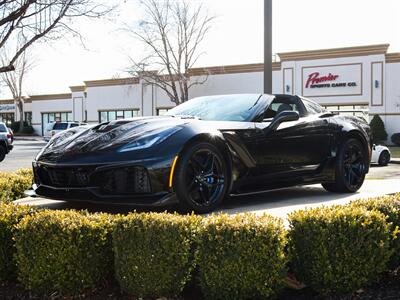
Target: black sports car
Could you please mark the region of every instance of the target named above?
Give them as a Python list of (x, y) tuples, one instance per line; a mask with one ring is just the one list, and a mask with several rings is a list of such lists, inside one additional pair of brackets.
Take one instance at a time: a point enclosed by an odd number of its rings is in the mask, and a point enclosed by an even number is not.
[(321, 183), (326, 190), (336, 192), (356, 192), (361, 186), (368, 171), (371, 152), (369, 125), (359, 118), (335, 115), (310, 100), (297, 96), (244, 94), (204, 97), (196, 98), (174, 108), (166, 116), (134, 118), (104, 123), (77, 133), (67, 131), (51, 141), (38, 155), (33, 164), (35, 182), (34, 189), (38, 195), (55, 199), (153, 206), (177, 203), (186, 211), (209, 212), (219, 205), (227, 195), (249, 193), (297, 185)]

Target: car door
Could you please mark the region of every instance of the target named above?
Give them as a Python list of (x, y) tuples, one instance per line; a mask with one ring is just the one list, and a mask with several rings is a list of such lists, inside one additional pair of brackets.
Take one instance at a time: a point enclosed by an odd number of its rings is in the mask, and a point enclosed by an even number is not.
[(282, 110), (293, 110), (299, 112), (300, 120), (281, 123), (277, 129), (260, 136), (257, 142), (257, 149), (256, 156), (258, 175), (274, 180), (286, 179), (290, 176), (300, 176), (317, 172), (320, 167), (326, 160), (330, 153), (331, 134), (328, 118), (320, 118), (320, 114), (308, 112), (301, 98), (294, 96), (277, 96), (266, 112), (266, 117), (262, 122), (255, 124), (259, 129), (264, 130), (268, 127), (275, 116)]

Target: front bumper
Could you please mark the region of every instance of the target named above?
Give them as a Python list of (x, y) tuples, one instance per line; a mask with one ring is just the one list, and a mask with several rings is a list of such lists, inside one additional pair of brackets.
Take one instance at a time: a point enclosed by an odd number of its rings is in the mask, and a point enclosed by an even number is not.
[(67, 165), (53, 164), (39, 161), (33, 163), (34, 179), (34, 190), (37, 195), (47, 198), (60, 200), (118, 204), (141, 206), (162, 206), (175, 203), (177, 202), (175, 194), (168, 184), (172, 162), (172, 158), (160, 158), (154, 159), (109, 164), (85, 165)]

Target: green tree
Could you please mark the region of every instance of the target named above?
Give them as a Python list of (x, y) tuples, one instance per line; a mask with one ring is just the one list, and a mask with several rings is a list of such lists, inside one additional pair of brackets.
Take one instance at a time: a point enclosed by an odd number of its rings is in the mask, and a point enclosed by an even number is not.
[(372, 133), (372, 138), (373, 142), (377, 144), (381, 142), (385, 143), (387, 139), (388, 135), (385, 129), (385, 127), (384, 123), (380, 117), (379, 115), (374, 115), (373, 119), (371, 120), (370, 125)]

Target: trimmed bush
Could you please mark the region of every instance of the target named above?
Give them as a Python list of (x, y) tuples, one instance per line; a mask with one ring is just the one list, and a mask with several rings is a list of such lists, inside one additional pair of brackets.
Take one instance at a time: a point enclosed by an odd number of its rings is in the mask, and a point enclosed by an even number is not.
[(0, 280), (4, 281), (8, 281), (16, 279), (16, 268), (15, 264), (14, 255), (16, 251), (14, 242), (13, 237), (15, 231), (15, 227), (24, 216), (33, 214), (34, 210), (30, 207), (26, 206), (19, 206), (11, 204), (0, 203)]
[(391, 227), (392, 236), (391, 241), (391, 246), (393, 253), (390, 262), (390, 268), (394, 270), (400, 266), (400, 194), (393, 196), (386, 196), (363, 200), (358, 200), (351, 203), (352, 206), (357, 207), (363, 207), (369, 210), (376, 210), (387, 216), (387, 222), (389, 222)]
[[(20, 121), (16, 121), (12, 122), (12, 123), (10, 127), (15, 133), (20, 132)], [(23, 125), (22, 132), (23, 130), (23, 129), (29, 126), (32, 127), (25, 121), (24, 120)]]
[(199, 242), (197, 258), (200, 286), (204, 295), (205, 299), (246, 299), (265, 298), (275, 295), (283, 285), (286, 275), (284, 254), (285, 240), (285, 232), (281, 220), (267, 215), (260, 217), (249, 214), (235, 216), (219, 215), (203, 219), (199, 231)]
[(385, 127), (384, 123), (380, 117), (379, 115), (374, 115), (374, 116), (370, 123), (371, 130), (373, 143), (377, 144), (381, 143), (385, 143), (387, 139), (388, 135), (385, 129)]
[(398, 146), (400, 146), (400, 133), (396, 133), (392, 135), (391, 138), (392, 143)]
[(18, 270), (18, 278), (24, 287), (37, 293), (50, 295), (55, 292), (65, 295), (71, 295), (76, 294), (86, 288), (93, 288), (104, 281), (111, 273), (113, 260), (111, 242), (111, 233), (113, 226), (113, 218), (106, 214), (90, 214), (71, 211), (43, 211), (34, 215), (25, 217), (17, 226), (15, 241), (17, 250), (16, 259)]
[(30, 125), (25, 126), (22, 130), (22, 133), (25, 134), (30, 135), (34, 133), (34, 128)]
[(377, 278), (380, 273), (387, 270), (387, 264), (391, 255), (390, 244), (390, 228), (386, 221), (386, 217), (378, 211), (369, 211), (364, 208), (351, 206), (337, 206), (326, 208), (319, 208), (295, 212), (289, 216), (290, 229), (288, 235), (288, 252), (290, 265), (297, 279), (303, 282), (320, 294), (324, 295), (337, 293), (341, 294), (353, 292)]
[(191, 273), (194, 266), (193, 248), (194, 244), (194, 231), (200, 218), (192, 216), (181, 216), (173, 214), (144, 213), (140, 214), (134, 213), (122, 218), (117, 222), (113, 236), (113, 246), (115, 258), (115, 267), (116, 277), (120, 284), (122, 290), (135, 296), (156, 298), (163, 297), (174, 297), (180, 294), (187, 283), (191, 278)]
[(33, 178), (33, 174), (31, 170), (27, 169), (21, 169), (14, 173), (0, 172), (0, 202), (8, 202), (16, 200), (23, 197), (25, 190), (32, 188)]

